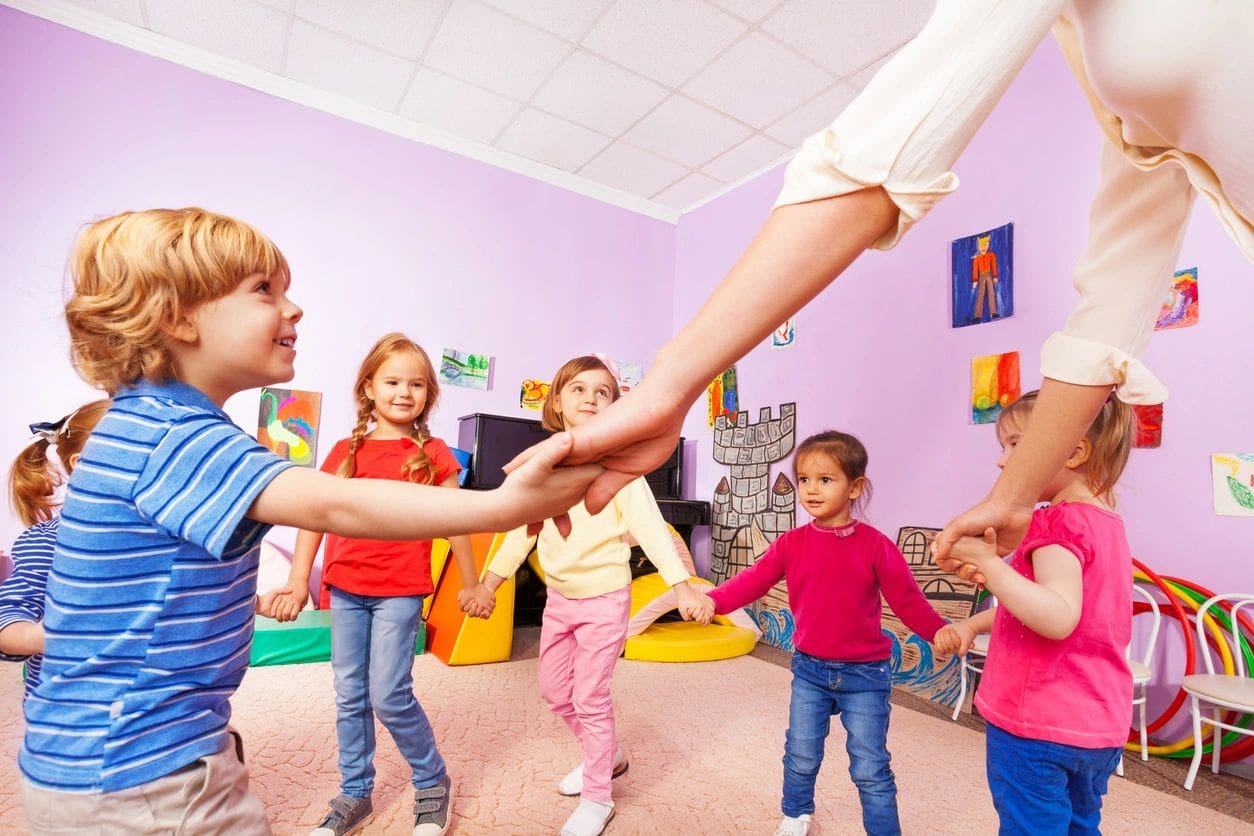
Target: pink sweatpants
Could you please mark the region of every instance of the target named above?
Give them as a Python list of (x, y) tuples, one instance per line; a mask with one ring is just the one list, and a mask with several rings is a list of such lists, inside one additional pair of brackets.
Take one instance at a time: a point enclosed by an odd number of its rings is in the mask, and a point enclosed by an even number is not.
[(550, 587), (542, 623), (538, 668), (541, 693), (551, 710), (565, 721), (581, 744), (584, 758), (582, 798), (606, 804), (612, 800), (611, 780), (616, 744), (615, 722), (610, 684), (616, 662), (624, 647), (631, 602), (630, 585), (617, 591), (587, 599), (570, 599)]

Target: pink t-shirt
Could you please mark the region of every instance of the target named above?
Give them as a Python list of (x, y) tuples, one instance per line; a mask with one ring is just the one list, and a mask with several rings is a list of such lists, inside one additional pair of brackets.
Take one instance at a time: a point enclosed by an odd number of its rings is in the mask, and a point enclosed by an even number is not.
[(1085, 503), (1064, 502), (1035, 511), (1022, 544), (1008, 559), (1012, 568), (1033, 581), (1032, 551), (1055, 543), (1076, 554), (1082, 569), (1082, 612), (1074, 631), (1063, 640), (1049, 640), (1028, 629), (1003, 606), (998, 608), (983, 676), (974, 700), (982, 716), (1003, 730), (1021, 737), (1092, 749), (1120, 746), (1127, 740), (1132, 714), (1132, 680), (1125, 653), (1131, 638), (1131, 585), (1132, 557), (1121, 517), (1114, 513)]

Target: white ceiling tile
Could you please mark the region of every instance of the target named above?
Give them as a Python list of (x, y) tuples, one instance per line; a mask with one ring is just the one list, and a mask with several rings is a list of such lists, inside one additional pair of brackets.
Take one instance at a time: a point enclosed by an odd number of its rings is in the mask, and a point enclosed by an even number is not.
[(683, 209), (720, 190), (723, 185), (719, 181), (698, 172), (694, 172), (653, 197), (654, 201), (675, 209)]
[(439, 0), (354, 0), (350, 4), (339, 0), (296, 0), (294, 13), (297, 17), (388, 52), (415, 60), (419, 58), (440, 18), (444, 3)]
[(781, 3), (781, 0), (711, 0), (715, 4), (729, 12), (751, 22), (757, 22)]
[(831, 84), (834, 78), (768, 38), (754, 32), (728, 50), (684, 87), (683, 92), (757, 128), (761, 128), (794, 109)]
[(144, 26), (143, 13), (140, 0), (71, 0), (74, 5), (97, 12), (108, 17), (123, 21), (138, 26)]
[[(762, 29), (838, 75), (845, 76), (879, 57), (892, 48), (905, 42), (918, 33), (932, 12), (934, 0), (810, 0), (791, 0), (761, 24)], [(834, 40), (833, 34), (840, 34), (840, 41)]]
[(532, 101), (535, 106), (608, 135), (618, 136), (666, 97), (667, 90), (651, 81), (581, 50), (574, 53), (557, 70)]
[(846, 82), (861, 89), (865, 88), (880, 68), (890, 60), (901, 48), (896, 48), (883, 57), (845, 79)]
[(414, 63), (298, 20), (293, 24), (288, 47), (285, 76), (387, 111), (395, 111), (416, 68)]
[(149, 28), (154, 31), (199, 48), (273, 72), (281, 70), (283, 45), (289, 20), (286, 15), (252, 0), (146, 0)]
[(686, 175), (687, 170), (681, 166), (621, 141), (617, 141), (579, 171), (582, 176), (640, 196), (649, 197)]
[(744, 125), (695, 101), (676, 94), (667, 100), (623, 136), (633, 144), (690, 167), (695, 168), (737, 144), (753, 131)]
[(291, 12), (296, 0), (258, 0), (266, 5), (287, 13), (291, 13)]
[(844, 82), (839, 82), (829, 90), (768, 127), (765, 133), (791, 147), (798, 147), (808, 137), (828, 126), (860, 92), (858, 88)]
[(400, 115), (453, 134), (490, 145), (521, 109), (521, 104), (503, 96), (478, 88), (425, 67), (420, 69), (399, 110)]
[(484, 0), (490, 5), (571, 41), (578, 42), (587, 32), (597, 18), (612, 0), (532, 0)]
[(532, 108), (527, 108), (515, 119), (496, 144), (501, 149), (568, 171), (575, 171), (609, 143), (610, 139), (586, 128)]
[(785, 157), (791, 153), (791, 148), (760, 134), (755, 134), (734, 148), (717, 158), (702, 166), (702, 171), (725, 182), (732, 182), (756, 171), (766, 165)]
[(447, 13), (424, 59), (424, 64), (453, 76), (519, 100), (528, 99), (571, 50), (571, 46), (559, 39), (473, 0), (454, 0)]
[(705, 3), (694, 0), (679, 2), (672, 0), (618, 0), (583, 40), (583, 46), (629, 68), (673, 87), (678, 86), (730, 44), (746, 30), (746, 24)]

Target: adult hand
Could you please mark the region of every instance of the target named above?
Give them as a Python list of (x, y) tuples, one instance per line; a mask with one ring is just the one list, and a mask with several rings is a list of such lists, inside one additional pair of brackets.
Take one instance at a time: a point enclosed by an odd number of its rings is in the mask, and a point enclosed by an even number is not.
[(980, 538), (988, 528), (994, 528), (997, 534), (996, 548), (999, 555), (1009, 554), (1019, 544), (1026, 532), (1032, 513), (1032, 508), (1012, 504), (989, 497), (951, 520), (937, 536), (933, 544), (933, 560), (941, 570), (982, 585), (987, 580), (975, 565), (965, 563), (952, 555), (951, 551), (960, 538), (967, 536)]

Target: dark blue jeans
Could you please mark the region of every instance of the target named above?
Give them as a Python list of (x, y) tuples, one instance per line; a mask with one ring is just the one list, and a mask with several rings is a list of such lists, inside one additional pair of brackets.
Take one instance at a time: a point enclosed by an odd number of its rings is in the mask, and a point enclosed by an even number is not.
[(900, 833), (894, 778), (886, 745), (890, 708), (891, 680), (888, 662), (848, 663), (823, 660), (796, 650), (792, 660), (793, 676), (789, 726), (785, 743), (782, 812), (790, 818), (813, 812), (815, 783), (823, 758), (832, 715), (839, 715), (845, 729), (851, 777), (859, 792), (864, 830), (873, 836), (892, 836)]
[(1122, 751), (1120, 747), (1089, 749), (1016, 736), (989, 723), (986, 735), (987, 776), (995, 807), (1000, 817), (1000, 834), (1054, 834), (1060, 835), (1099, 834), (1102, 798), (1107, 791), (1108, 779), (1117, 767)]

